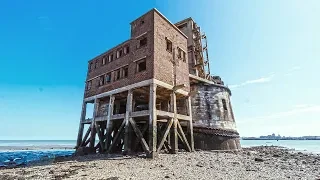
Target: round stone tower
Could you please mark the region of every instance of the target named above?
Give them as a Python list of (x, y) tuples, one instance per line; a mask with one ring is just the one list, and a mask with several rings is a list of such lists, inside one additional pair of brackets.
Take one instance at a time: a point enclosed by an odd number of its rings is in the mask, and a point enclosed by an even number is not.
[(239, 133), (237, 132), (235, 120), (230, 100), (231, 92), (229, 88), (225, 86), (213, 83), (199, 82), (195, 83), (191, 83), (191, 91), (193, 92), (191, 96), (192, 113), (194, 136), (195, 149), (221, 150), (234, 150), (241, 149), (239, 138)]

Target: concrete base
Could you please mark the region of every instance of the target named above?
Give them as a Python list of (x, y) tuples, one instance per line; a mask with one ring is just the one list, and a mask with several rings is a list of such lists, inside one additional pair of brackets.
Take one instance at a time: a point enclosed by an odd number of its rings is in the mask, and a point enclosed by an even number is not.
[(238, 137), (229, 137), (211, 134), (195, 133), (194, 134), (194, 143), (195, 149), (210, 150), (240, 150), (241, 148), (240, 141)]

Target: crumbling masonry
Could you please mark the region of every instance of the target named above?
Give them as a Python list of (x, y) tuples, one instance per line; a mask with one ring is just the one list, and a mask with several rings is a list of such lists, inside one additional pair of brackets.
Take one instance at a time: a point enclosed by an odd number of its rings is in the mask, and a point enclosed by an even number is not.
[[(182, 148), (191, 152), (196, 148), (201, 149), (232, 150), (240, 149), (239, 136), (236, 129), (235, 121), (230, 100), (231, 92), (223, 83), (219, 77), (210, 75), (206, 36), (200, 33), (200, 29), (194, 21), (190, 18), (177, 23), (173, 24), (156, 9), (153, 9), (131, 23), (131, 38), (117, 46), (89, 61), (87, 77), (77, 143), (77, 154), (97, 153), (123, 153), (144, 152), (151, 158), (156, 157), (158, 153), (163, 152), (175, 153)], [(93, 104), (92, 112), (87, 111), (89, 104)]]

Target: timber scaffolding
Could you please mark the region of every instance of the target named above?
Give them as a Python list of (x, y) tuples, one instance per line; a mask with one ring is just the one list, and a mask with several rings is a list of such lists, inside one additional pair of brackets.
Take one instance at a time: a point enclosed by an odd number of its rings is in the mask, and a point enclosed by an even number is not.
[[(151, 79), (118, 89), (90, 98), (86, 98), (83, 103), (78, 139), (77, 144), (77, 149), (87, 153), (94, 153), (97, 151), (101, 153), (120, 153), (129, 154), (135, 152), (143, 151), (147, 156), (152, 158), (156, 157), (161, 150), (172, 153), (178, 153), (178, 142), (180, 141), (184, 149), (190, 152), (194, 151), (193, 130), (191, 107), (191, 100), (187, 92), (180, 90), (184, 85), (171, 86), (155, 79)], [(186, 101), (187, 115), (177, 113), (177, 99)], [(101, 101), (108, 102), (107, 115), (102, 116), (98, 116), (98, 111)], [(85, 119), (87, 103), (94, 103), (93, 119)], [(125, 104), (126, 108), (124, 113), (119, 112), (115, 115), (114, 106), (120, 106)], [(85, 135), (82, 137), (85, 125), (88, 125)], [(145, 99), (148, 99), (148, 108), (142, 106), (146, 104)], [(139, 106), (137, 103), (141, 105), (140, 109), (148, 109), (146, 110), (138, 110)], [(97, 143), (95, 138), (97, 134), (99, 139)]]

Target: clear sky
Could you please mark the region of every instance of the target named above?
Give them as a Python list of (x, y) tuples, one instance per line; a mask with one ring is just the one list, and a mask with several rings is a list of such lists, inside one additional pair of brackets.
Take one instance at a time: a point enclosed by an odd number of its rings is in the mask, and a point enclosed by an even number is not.
[(89, 1), (35, 0), (24, 1), (1, 0), (0, 6), (0, 139), (76, 139), (78, 128), (88, 60), (116, 45), (130, 38), (130, 22), (154, 7), (164, 14), (173, 23), (191, 16), (207, 34), (212, 74), (219, 75), (232, 90), (232, 102), (238, 129), (242, 136), (255, 136), (276, 133), (287, 136), (320, 135), (320, 71), (320, 1), (316, 0), (236, 0), (222, 1), (213, 0), (141, 1)]

